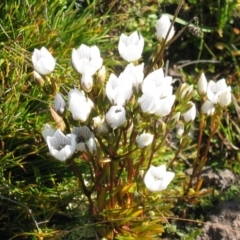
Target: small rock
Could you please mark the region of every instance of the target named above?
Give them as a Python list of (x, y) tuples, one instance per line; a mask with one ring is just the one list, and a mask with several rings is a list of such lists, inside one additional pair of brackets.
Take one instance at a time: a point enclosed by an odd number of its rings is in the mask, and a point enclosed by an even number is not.
[[(215, 189), (223, 191), (224, 190), (231, 186), (233, 184), (235, 184), (239, 182), (239, 180), (235, 175), (235, 174), (228, 169), (227, 168), (220, 170), (214, 170), (212, 167), (208, 166), (209, 167), (204, 167), (200, 175), (202, 179), (203, 177), (203, 183), (202, 187), (205, 188), (214, 187)], [(186, 174), (191, 175), (192, 173), (192, 169), (193, 168), (185, 170)]]
[(221, 202), (218, 204), (215, 210), (208, 214), (207, 219), (208, 220), (205, 224), (203, 228), (203, 233), (195, 239), (198, 240), (240, 240), (240, 200), (228, 200), (230, 201)]

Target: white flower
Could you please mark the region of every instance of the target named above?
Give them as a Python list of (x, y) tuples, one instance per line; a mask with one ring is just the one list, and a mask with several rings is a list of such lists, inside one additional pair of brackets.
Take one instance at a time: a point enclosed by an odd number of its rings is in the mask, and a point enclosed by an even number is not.
[(66, 105), (64, 100), (62, 96), (60, 96), (62, 95), (58, 93), (55, 95), (54, 104), (54, 109), (58, 114), (62, 115), (64, 114), (66, 109)]
[(129, 99), (131, 98), (133, 90), (132, 89), (132, 82), (134, 78), (134, 76), (123, 72), (124, 73), (121, 73), (119, 77), (118, 77), (113, 74), (111, 74), (108, 81), (106, 85), (106, 94), (110, 102), (115, 105), (124, 106)]
[(209, 82), (207, 88), (207, 94), (206, 94), (208, 99), (202, 106), (201, 110), (204, 114), (209, 115), (213, 115), (215, 111), (215, 105), (218, 105), (223, 108), (227, 107), (231, 102), (231, 87), (229, 86), (227, 86), (225, 79), (220, 79), (219, 81), (215, 82), (214, 83), (211, 79)]
[(163, 117), (169, 114), (170, 113), (175, 100), (175, 96), (174, 95), (164, 96), (162, 97), (156, 94), (158, 93), (154, 92), (154, 90), (152, 94), (148, 93), (144, 93), (138, 100), (138, 102), (140, 105), (143, 112), (146, 112), (150, 114), (154, 114), (160, 117)]
[(49, 125), (50, 124), (45, 124), (44, 127), (43, 131), (41, 133), (46, 143), (47, 139), (47, 137), (50, 136), (52, 137), (54, 134), (56, 130)]
[(161, 68), (152, 72), (143, 80), (142, 87), (142, 92), (144, 93), (148, 93), (152, 94), (154, 90), (154, 92), (158, 92), (159, 96), (163, 96), (161, 97), (168, 96), (170, 92), (171, 94), (172, 92), (172, 87), (171, 85), (172, 81), (172, 77), (168, 76), (164, 77), (163, 69)]
[(124, 60), (128, 62), (133, 62), (139, 60), (141, 57), (144, 45), (144, 40), (142, 36), (135, 31), (129, 36), (124, 35), (126, 34), (121, 34), (119, 41), (118, 47), (119, 53)]
[(150, 167), (144, 177), (144, 182), (146, 187), (152, 192), (161, 191), (167, 188), (167, 187), (174, 177), (176, 175), (172, 172), (166, 171), (166, 166), (164, 165), (158, 166), (160, 167), (150, 166)]
[(166, 76), (168, 77), (164, 77), (163, 69), (161, 68), (157, 70), (156, 70), (151, 73), (143, 80), (142, 89), (143, 95), (138, 99), (138, 103), (139, 103), (143, 112), (147, 112), (151, 114), (155, 114), (160, 117), (167, 116), (170, 112), (175, 100), (175, 96), (171, 93), (173, 89), (171, 85), (172, 81), (172, 77)]
[(51, 53), (44, 47), (43, 46), (40, 50), (36, 49), (34, 49), (34, 51), (32, 55), (32, 61), (35, 71), (36, 71), (40, 74), (45, 75), (52, 73), (55, 67), (56, 62)]
[(109, 128), (105, 120), (105, 118), (102, 118), (98, 116), (96, 117), (93, 118), (94, 123), (93, 121), (93, 126), (97, 131), (98, 133), (102, 134), (106, 134), (109, 130)]
[(87, 146), (90, 153), (92, 153), (96, 152), (97, 146), (96, 147), (95, 137), (94, 135), (87, 126), (83, 126), (81, 127), (73, 127), (72, 133), (76, 135), (76, 149), (79, 151), (86, 151), (86, 146)]
[(155, 113), (157, 116), (162, 117), (166, 116), (171, 112), (173, 104), (174, 104), (175, 99), (175, 95), (171, 95), (167, 96), (158, 100), (157, 103), (157, 107), (158, 105), (157, 111)]
[(89, 47), (83, 44), (77, 49), (78, 50), (74, 49), (72, 51), (72, 63), (74, 68), (78, 73), (82, 74), (81, 81), (81, 85), (84, 91), (89, 93), (92, 89), (93, 84), (93, 80), (92, 75), (94, 75), (102, 66), (103, 60), (100, 55), (100, 51), (98, 47), (97, 46)]
[(136, 141), (138, 148), (143, 148), (151, 144), (153, 140), (153, 135), (149, 133), (142, 133), (141, 135), (137, 136)]
[(182, 114), (183, 118), (186, 123), (190, 122), (194, 120), (196, 116), (196, 107), (194, 103), (192, 102), (187, 103), (191, 105), (191, 108), (186, 112)]
[[(142, 84), (144, 76), (144, 63), (143, 63), (139, 65), (134, 66), (132, 62), (125, 67), (124, 72), (125, 73), (128, 75), (132, 75), (134, 77), (131, 77), (132, 81), (132, 86), (136, 89), (137, 93)], [(129, 78), (128, 82), (130, 80)]]
[(126, 112), (124, 108), (125, 107), (119, 106), (112, 106), (108, 112), (106, 114), (106, 120), (109, 126), (114, 129), (118, 127), (123, 125), (126, 121)]
[(223, 91), (222, 92), (218, 94), (218, 104), (223, 108), (227, 106), (231, 103), (231, 87), (228, 87), (227, 90)]
[[(157, 21), (156, 26), (156, 33), (157, 39), (161, 42), (164, 40), (162, 39), (166, 39), (168, 31), (171, 25), (170, 19), (169, 18), (167, 14), (163, 14), (159, 20)], [(167, 41), (171, 40), (174, 35), (175, 31), (174, 32), (174, 27), (172, 26), (168, 36)]]
[(61, 130), (57, 129), (53, 136), (48, 136), (47, 139), (47, 144), (51, 155), (57, 159), (61, 161), (65, 161), (72, 156), (75, 151), (76, 147), (76, 139), (75, 141), (76, 136), (73, 134), (69, 134), (65, 136), (61, 131)]
[(207, 92), (207, 87), (208, 85), (207, 80), (204, 73), (201, 73), (201, 75), (198, 81), (198, 93), (201, 95), (205, 95)]
[(80, 91), (76, 89), (71, 89), (69, 92), (68, 97), (69, 105), (69, 109), (72, 114), (73, 119), (82, 121), (86, 121), (88, 118), (92, 108), (94, 104), (93, 103), (91, 100), (91, 99), (85, 97), (85, 95), (83, 91)]
[(207, 115), (213, 115), (215, 111), (215, 109), (214, 104), (210, 101), (208, 100), (202, 105), (201, 110), (202, 112)]
[(98, 47), (96, 46), (88, 47), (87, 45), (83, 44), (82, 43), (78, 49), (73, 49), (72, 52), (72, 58), (71, 56), (73, 66), (75, 70), (79, 73), (83, 75), (85, 74), (92, 75), (96, 73), (96, 71), (100, 69), (102, 65), (103, 60), (100, 55), (100, 51)]
[[(207, 94), (208, 100), (215, 104), (218, 104), (219, 99), (219, 95), (223, 93), (224, 92), (229, 92), (229, 95), (231, 91), (231, 87), (228, 87), (226, 83), (225, 79), (222, 79), (216, 82), (216, 83), (211, 80), (209, 81), (208, 85)], [(230, 104), (231, 100), (230, 103), (228, 100), (227, 104)]]

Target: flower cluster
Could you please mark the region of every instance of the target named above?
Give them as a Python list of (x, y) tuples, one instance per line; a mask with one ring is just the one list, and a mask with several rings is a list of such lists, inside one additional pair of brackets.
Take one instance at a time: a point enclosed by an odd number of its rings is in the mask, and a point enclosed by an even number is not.
[[(128, 36), (121, 33), (118, 45), (119, 54), (128, 63), (118, 76), (111, 72), (106, 81), (106, 71), (98, 46), (90, 47), (84, 44), (72, 50), (71, 60), (73, 69), (80, 75), (80, 86), (69, 90), (67, 104), (62, 94), (58, 93), (55, 95), (54, 106), (55, 111), (66, 123), (68, 115), (68, 128), (64, 130), (53, 129), (47, 123), (42, 133), (48, 147), (50, 155), (61, 161), (65, 161), (70, 158), (77, 152), (85, 152), (87, 156), (94, 156), (98, 160), (103, 157), (108, 157), (109, 161), (130, 155), (133, 151), (144, 152), (147, 147), (155, 144), (151, 151), (156, 151), (161, 144), (160, 131), (167, 133), (181, 121), (189, 127), (197, 115), (197, 110), (192, 98), (195, 92), (192, 85), (183, 82), (175, 92), (172, 85), (173, 81), (171, 76), (165, 76), (162, 67), (153, 70), (145, 76), (144, 71), (144, 63), (139, 63), (144, 47), (144, 39), (137, 31)], [(226, 81), (222, 79), (216, 83), (212, 81), (207, 82), (203, 73), (198, 82), (198, 92), (205, 100), (200, 111), (208, 116), (214, 114), (216, 107), (224, 108), (231, 103), (231, 88), (226, 85)], [(145, 186), (152, 192), (165, 190), (175, 176), (173, 172), (166, 171), (166, 164), (155, 167), (151, 164), (151, 160), (140, 165), (136, 168), (150, 166), (144, 177)], [(39, 50), (35, 48), (32, 58), (35, 77), (41, 78), (52, 73), (56, 64), (55, 60), (51, 54), (46, 48), (43, 47)], [(174, 29), (167, 15), (163, 15), (156, 24), (156, 36), (160, 43), (170, 41), (174, 35)], [(129, 144), (128, 152), (121, 155), (115, 146), (124, 148), (125, 144)], [(94, 81), (99, 81), (101, 86), (97, 89)], [(136, 147), (131, 146), (134, 140)], [(69, 126), (69, 121), (73, 126)]]

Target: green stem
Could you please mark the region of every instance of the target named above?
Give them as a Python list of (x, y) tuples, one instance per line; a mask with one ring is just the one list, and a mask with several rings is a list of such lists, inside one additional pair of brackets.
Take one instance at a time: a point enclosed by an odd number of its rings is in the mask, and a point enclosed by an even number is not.
[(133, 175), (133, 161), (130, 157), (127, 161), (128, 163), (128, 183), (131, 184), (132, 183)]
[(112, 194), (115, 184), (114, 185), (115, 181), (115, 162), (112, 160), (110, 163), (110, 187), (109, 191), (110, 195), (110, 200), (111, 208), (113, 209), (115, 207), (114, 200), (114, 195)]
[(135, 176), (138, 176), (140, 168), (142, 165), (145, 159), (145, 151), (144, 149), (141, 153), (140, 159), (136, 167)]
[(76, 164), (74, 160), (71, 161), (71, 166), (73, 170), (73, 171), (78, 178), (84, 193), (84, 194), (87, 198), (90, 206), (91, 211), (95, 216), (97, 213), (97, 212), (92, 199), (91, 198), (91, 193), (87, 188), (84, 182), (84, 181), (83, 177), (81, 173), (78, 169)]
[(177, 152), (176, 152), (174, 157), (170, 162), (167, 167), (167, 169), (171, 168), (173, 164), (177, 158), (183, 146), (184, 141), (183, 140), (178, 148)]
[[(197, 176), (197, 178), (195, 186), (198, 186), (199, 181), (201, 172), (207, 161), (207, 158), (210, 147), (211, 141), (214, 135), (217, 131), (220, 121), (220, 119), (217, 112), (217, 114), (212, 116), (211, 121), (211, 131), (203, 157), (200, 160), (196, 158), (195, 163), (191, 177), (184, 195), (187, 195), (190, 188), (192, 184), (193, 179)], [(201, 142), (200, 142), (197, 144), (201, 144)], [(199, 156), (198, 157), (199, 159)]]
[(69, 124), (65, 116), (62, 117), (64, 122), (66, 126), (67, 133), (70, 133), (71, 132)]

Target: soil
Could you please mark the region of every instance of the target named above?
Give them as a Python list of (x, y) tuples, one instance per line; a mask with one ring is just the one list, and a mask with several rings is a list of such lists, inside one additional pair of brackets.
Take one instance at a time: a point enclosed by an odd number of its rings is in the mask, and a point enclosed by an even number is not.
[[(224, 201), (219, 202), (215, 208), (204, 217), (206, 221), (202, 229), (202, 234), (195, 239), (198, 240), (240, 240), (240, 199), (234, 199), (230, 200)], [(206, 167), (201, 171), (201, 176), (204, 180), (202, 187), (207, 188), (211, 187), (216, 189), (223, 193), (225, 191), (233, 184), (239, 184), (239, 179), (233, 172), (228, 169), (216, 170), (210, 167)], [(192, 169), (187, 169), (186, 173), (191, 175)]]

